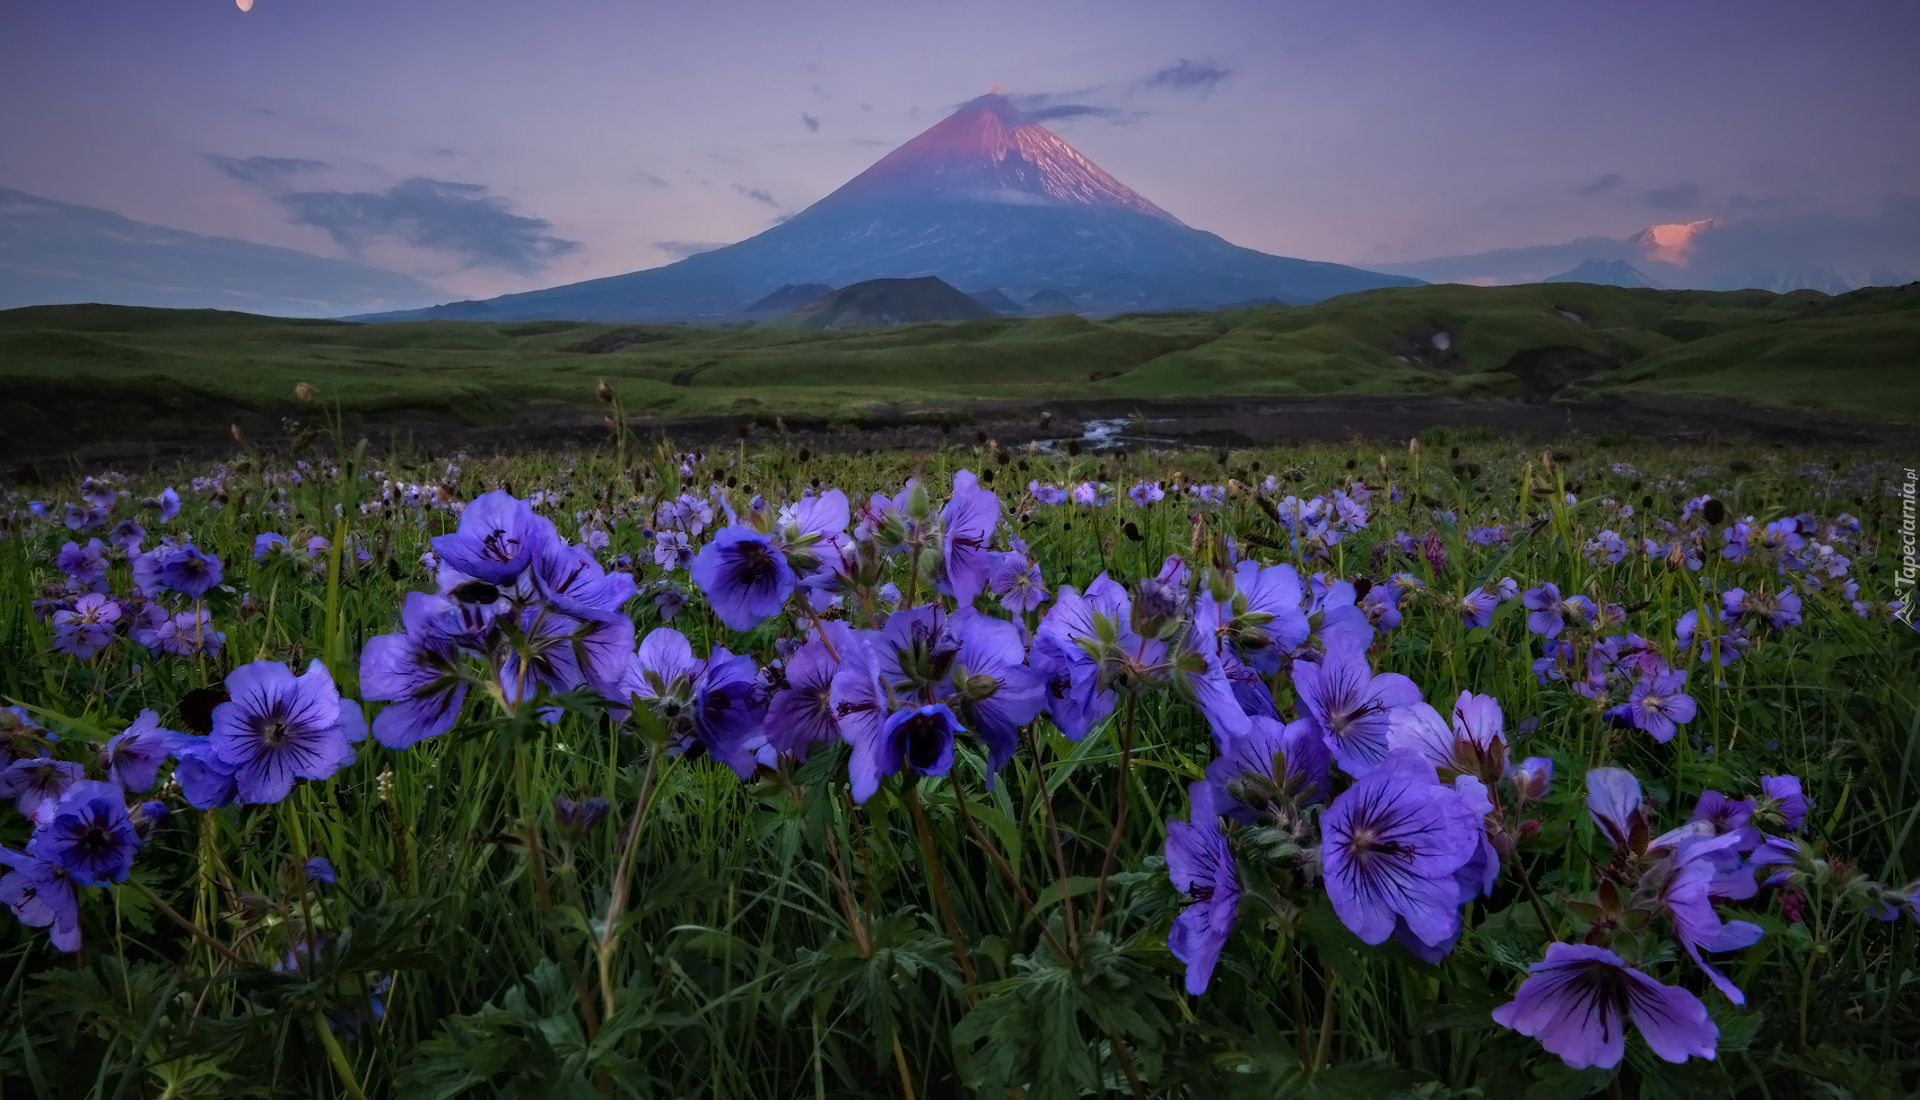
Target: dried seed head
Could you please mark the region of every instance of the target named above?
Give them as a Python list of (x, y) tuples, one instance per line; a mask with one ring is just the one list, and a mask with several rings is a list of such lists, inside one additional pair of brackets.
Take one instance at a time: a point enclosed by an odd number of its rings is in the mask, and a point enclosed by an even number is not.
[(1421, 452), (1421, 446), (1417, 437), (1409, 440), (1407, 446), (1408, 453), (1414, 456), (1418, 456)]
[(300, 382), (295, 385), (295, 395), (298, 400), (312, 404), (320, 404), (322, 400), (321, 392), (307, 382)]
[(612, 403), (615, 396), (613, 389), (603, 377), (598, 382), (595, 391), (596, 396), (601, 402)]
[(230, 435), (236, 443), (244, 444), (246, 441), (244, 433), (237, 421), (230, 424)]

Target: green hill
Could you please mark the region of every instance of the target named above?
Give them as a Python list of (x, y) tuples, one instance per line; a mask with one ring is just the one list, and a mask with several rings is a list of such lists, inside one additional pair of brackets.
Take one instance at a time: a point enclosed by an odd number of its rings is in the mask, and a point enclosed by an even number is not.
[(1260, 305), (1218, 312), (981, 319), (834, 331), (779, 325), (709, 328), (670, 324), (635, 327), (561, 321), (360, 323), (283, 320), (230, 312), (54, 305), (0, 312), (0, 431), (10, 452), (54, 450), (106, 438), (159, 438), (224, 429), (229, 419), (309, 415), (291, 401), (294, 384), (308, 381), (363, 422), (499, 423), (539, 415), (580, 417), (599, 378), (611, 380), (636, 416), (807, 414), (850, 419), (879, 408), (928, 409), (992, 400), (1365, 394), (1573, 400), (1620, 392), (1649, 392), (1920, 422), (1920, 285), (1845, 294), (1675, 291), (1564, 283), (1494, 288), (1448, 285), (1366, 291), (1303, 307)]

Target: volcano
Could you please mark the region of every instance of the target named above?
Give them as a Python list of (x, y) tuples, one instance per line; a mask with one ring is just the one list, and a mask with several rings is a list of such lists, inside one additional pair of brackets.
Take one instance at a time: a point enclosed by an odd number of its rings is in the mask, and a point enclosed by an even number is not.
[(1263, 297), (1299, 305), (1356, 290), (1418, 284), (1420, 280), (1327, 263), (1280, 257), (1240, 247), (1188, 225), (1124, 184), (996, 93), (967, 103), (791, 219), (746, 240), (652, 269), (541, 290), (369, 318), (375, 320), (419, 319), (632, 321), (725, 320), (789, 283), (843, 286), (868, 280), (936, 277), (954, 286), (999, 287), (1019, 301), (1047, 288), (1069, 297), (1076, 311), (1091, 313), (1214, 307)]

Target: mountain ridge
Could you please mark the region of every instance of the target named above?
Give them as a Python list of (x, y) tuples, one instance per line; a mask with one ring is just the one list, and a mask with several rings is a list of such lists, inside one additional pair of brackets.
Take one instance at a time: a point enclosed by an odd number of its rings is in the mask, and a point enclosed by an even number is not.
[(660, 267), (486, 300), (356, 318), (385, 321), (432, 319), (606, 321), (716, 320), (733, 316), (783, 285), (814, 283), (838, 287), (879, 278), (937, 277), (954, 286), (998, 287), (1018, 301), (1047, 286), (1067, 292), (1088, 313), (1203, 307), (1265, 297), (1301, 304), (1367, 288), (1419, 285), (1418, 279), (1256, 252), (1184, 223), (1115, 179), (1044, 127), (1023, 117), (1003, 96), (987, 96), (971, 101), (795, 216), (753, 237)]

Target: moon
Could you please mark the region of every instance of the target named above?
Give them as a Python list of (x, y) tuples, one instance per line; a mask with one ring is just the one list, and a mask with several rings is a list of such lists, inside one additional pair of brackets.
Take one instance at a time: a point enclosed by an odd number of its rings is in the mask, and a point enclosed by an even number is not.
[(249, 12), (253, 6), (253, 0), (235, 0), (240, 11), (245, 12)]

